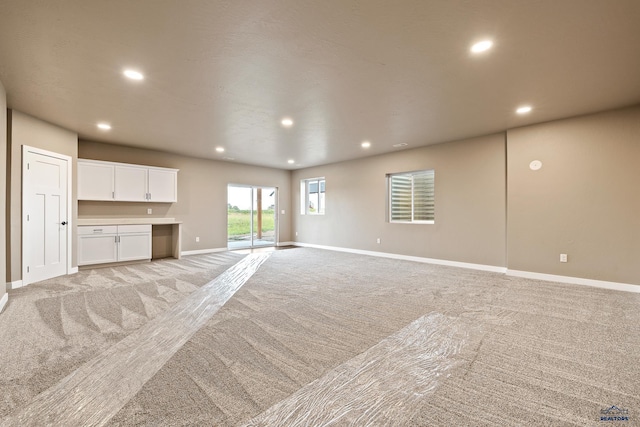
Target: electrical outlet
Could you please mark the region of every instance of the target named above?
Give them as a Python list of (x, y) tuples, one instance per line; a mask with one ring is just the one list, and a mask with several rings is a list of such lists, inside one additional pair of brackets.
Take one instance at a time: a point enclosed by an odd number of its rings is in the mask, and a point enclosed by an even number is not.
[(152, 214), (152, 209), (150, 208), (147, 209), (147, 214)]
[(195, 237), (195, 241), (198, 242), (200, 241), (200, 238), (199, 237)]
[(376, 243), (379, 244), (381, 243), (381, 239), (379, 238), (378, 237)]
[(285, 209), (281, 210), (281, 214), (284, 215), (285, 215), (285, 210), (283, 210)]
[(568, 255), (566, 254), (560, 254), (560, 262), (561, 262), (565, 263), (568, 262)]
[(298, 236), (298, 232), (296, 230), (295, 234), (296, 238)]

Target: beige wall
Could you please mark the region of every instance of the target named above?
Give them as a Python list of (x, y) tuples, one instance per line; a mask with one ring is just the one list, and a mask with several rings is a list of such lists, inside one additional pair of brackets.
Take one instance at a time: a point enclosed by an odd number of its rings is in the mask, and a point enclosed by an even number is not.
[[(296, 241), (306, 243), (464, 262), (505, 267), (505, 134), (498, 134), (468, 140), (435, 145), (352, 161), (295, 171), (292, 175), (294, 218), (292, 233), (299, 232)], [(386, 221), (386, 173), (435, 169), (436, 202), (435, 225), (426, 225), (390, 223)], [(299, 180), (314, 177), (326, 177), (326, 215), (300, 215)], [(376, 243), (376, 238), (381, 238), (381, 244)]]
[[(640, 284), (640, 144), (640, 108), (632, 108), (515, 129), (508, 131), (508, 265), (510, 269), (617, 282)], [(538, 171), (532, 171), (529, 167), (531, 160), (540, 160), (544, 166)], [(559, 263), (559, 253), (568, 253), (568, 263)]]
[[(6, 190), (7, 168), (6, 156), (7, 150), (7, 116), (6, 93), (2, 82), (0, 82), (0, 164), (2, 167), (2, 171), (0, 171), (0, 224), (6, 224)], [(7, 240), (6, 227), (0, 227), (0, 277), (6, 277), (6, 265), (7, 251), (9, 246)], [(0, 282), (0, 301), (6, 293), (6, 286)]]
[[(22, 256), (21, 239), (22, 226), (21, 221), (22, 150), (22, 146), (26, 145), (66, 155), (72, 157), (72, 220), (71, 224), (75, 224), (77, 218), (76, 185), (77, 134), (67, 130), (14, 110), (10, 110), (8, 118), (9, 122), (9, 129), (8, 140), (10, 156), (9, 167), (9, 193), (7, 197), (10, 204), (8, 223), (10, 246), (7, 255), (7, 281), (14, 281), (21, 280), (21, 260)], [(72, 266), (76, 266), (77, 253), (74, 243), (72, 255)], [(71, 242), (75, 242), (75, 226)]]
[[(180, 169), (178, 176), (178, 203), (140, 203), (79, 201), (78, 205), (79, 216), (84, 218), (125, 217), (170, 217), (183, 222), (182, 251), (227, 248), (227, 184), (256, 185), (278, 187), (278, 207), (285, 210), (285, 215), (279, 215), (279, 242), (290, 241), (290, 171), (266, 168), (180, 156), (161, 152), (87, 141), (79, 141), (79, 158), (131, 163)], [(147, 208), (152, 208), (153, 214), (147, 215)], [(196, 244), (195, 237), (199, 237), (200, 241)]]

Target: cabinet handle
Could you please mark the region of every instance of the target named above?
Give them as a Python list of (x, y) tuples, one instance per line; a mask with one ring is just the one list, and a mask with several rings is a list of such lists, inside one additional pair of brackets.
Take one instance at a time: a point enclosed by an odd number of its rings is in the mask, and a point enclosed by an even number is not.
[(112, 192), (112, 198), (115, 199), (115, 192)]
[(102, 229), (93, 229), (93, 232), (101, 232), (104, 230)]

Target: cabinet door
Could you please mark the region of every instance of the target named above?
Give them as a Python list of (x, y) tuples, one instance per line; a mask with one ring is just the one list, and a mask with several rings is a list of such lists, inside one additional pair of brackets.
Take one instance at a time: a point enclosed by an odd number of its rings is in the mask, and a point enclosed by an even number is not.
[(151, 259), (151, 232), (146, 233), (128, 233), (119, 235), (119, 254), (118, 261), (126, 261), (147, 259)]
[(90, 162), (84, 162), (79, 160), (77, 163), (78, 179), (77, 177), (78, 189), (78, 200), (113, 200), (114, 196), (114, 166), (109, 164), (96, 163)]
[(138, 201), (143, 202), (147, 200), (147, 168), (135, 166), (115, 165), (115, 200), (120, 201)]
[(159, 202), (177, 202), (177, 171), (171, 170), (154, 169), (150, 168), (148, 175), (148, 181), (150, 197), (150, 201)]
[(78, 235), (78, 265), (86, 265), (103, 263), (116, 262), (118, 259), (117, 253), (116, 234), (104, 234), (102, 235)]

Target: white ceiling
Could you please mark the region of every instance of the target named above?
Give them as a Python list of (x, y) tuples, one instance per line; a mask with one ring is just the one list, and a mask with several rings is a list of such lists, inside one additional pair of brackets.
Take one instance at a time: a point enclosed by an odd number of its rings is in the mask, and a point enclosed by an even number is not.
[[(8, 106), (80, 133), (80, 138), (155, 149), (211, 159), (233, 158), (237, 162), (289, 169), (328, 163), (396, 150), (392, 145), (405, 142), (408, 148), (492, 133), (514, 127), (640, 103), (640, 0), (314, 0), (211, 1), (207, 0), (0, 0), (0, 79), (6, 88)], [(481, 55), (471, 55), (470, 44), (485, 38), (493, 39), (495, 48)], [(134, 83), (121, 76), (126, 66), (141, 70), (147, 79)], [(528, 116), (516, 116), (514, 108), (527, 102), (535, 108)], [(98, 121), (110, 122), (114, 128), (106, 133), (95, 128)], [(286, 115), (296, 121), (293, 127), (285, 130), (279, 122)], [(372, 141), (369, 151), (359, 147), (363, 139)], [(217, 146), (225, 147), (225, 154), (214, 152)]]

